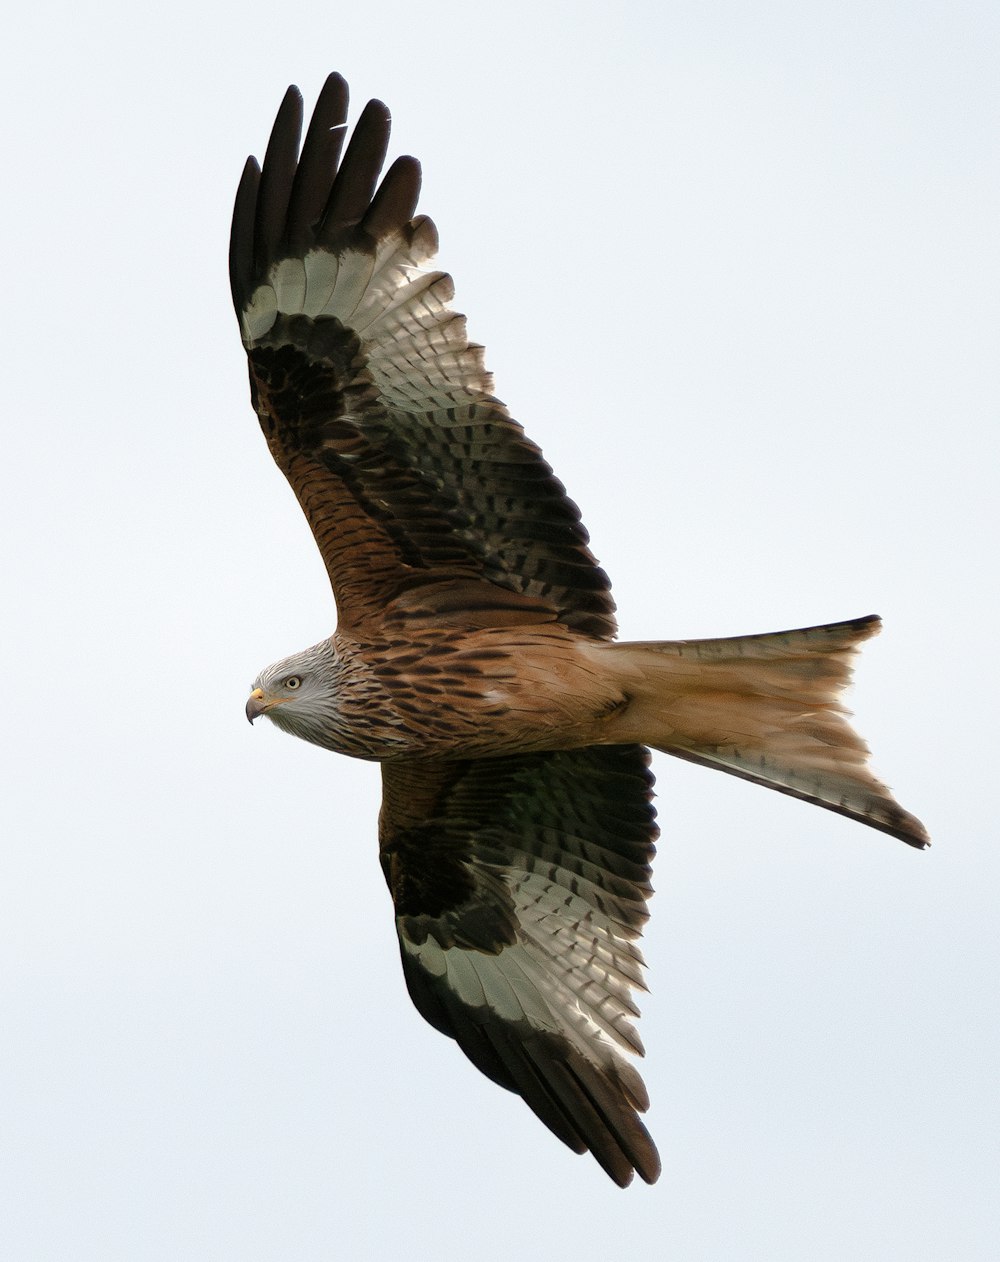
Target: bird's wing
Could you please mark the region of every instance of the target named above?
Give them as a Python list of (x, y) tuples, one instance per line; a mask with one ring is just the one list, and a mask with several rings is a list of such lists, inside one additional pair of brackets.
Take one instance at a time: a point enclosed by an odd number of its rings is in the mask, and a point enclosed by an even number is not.
[(331, 75), (321, 93), (299, 156), (303, 98), (290, 87), (277, 116), (262, 168), (249, 158), (235, 200), (230, 255), (232, 293), (249, 359), (252, 397), (271, 451), (301, 503), (327, 566), (344, 628), (356, 628), (391, 611), (481, 619), (557, 619), (587, 635), (613, 636), (615, 625), (607, 577), (596, 564), (577, 510), (533, 443), (494, 397), (480, 347), (469, 342), (464, 318), (449, 309), (453, 284), (448, 274), (427, 269), (437, 247), (437, 231), (427, 217), (413, 218), (420, 181), (419, 164), (407, 156), (395, 161), (376, 190), (388, 143), (389, 114), (382, 102), (368, 102), (342, 158), (348, 91), (340, 75)]
[(522, 1096), (539, 1118), (575, 1152), (590, 1150), (609, 1175), (624, 1187), (636, 1171), (649, 1183), (660, 1173), (656, 1148), (638, 1116), (649, 1104), (643, 1081), (623, 1052), (643, 1054), (632, 1020), (638, 1013), (631, 990), (643, 986), (637, 939), (644, 923), (656, 829), (648, 751), (636, 744), (453, 763), (383, 763), (383, 804), (380, 820), (381, 861), (393, 899), (405, 978), (413, 1001), (426, 1020), (453, 1039), (485, 1075)]

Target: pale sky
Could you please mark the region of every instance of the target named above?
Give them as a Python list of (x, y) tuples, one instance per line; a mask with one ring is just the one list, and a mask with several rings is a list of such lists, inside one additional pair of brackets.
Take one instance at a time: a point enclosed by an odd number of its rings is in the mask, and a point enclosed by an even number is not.
[[(0, 1257), (21, 1260), (312, 1262), (404, 1256), (413, 1261), (629, 1257), (692, 1260), (993, 1259), (998, 1231), (998, 831), (994, 804), (997, 686), (998, 9), (985, 3), (398, 4), (245, 3), (29, 7), (4, 48), (5, 423), (3, 819), (0, 886)], [(289, 81), (311, 102), (333, 68), (351, 82), (353, 109), (380, 95), (396, 120), (390, 153), (415, 152), (458, 298), (505, 399), (581, 505), (596, 552), (614, 580), (623, 638), (678, 638), (766, 631), (879, 612), (887, 628), (865, 651), (852, 703), (878, 772), (934, 836), (929, 853), (740, 781), (656, 756), (661, 823), (641, 1028), (662, 1180), (618, 1191), (590, 1158), (577, 1158), (418, 1016), (406, 995), (376, 845), (379, 773), (245, 720), (242, 706), (259, 668), (328, 634), (335, 615), (323, 568), (295, 499), (270, 460), (253, 416), (225, 268), (231, 202), (246, 153), (262, 155), (274, 112)]]

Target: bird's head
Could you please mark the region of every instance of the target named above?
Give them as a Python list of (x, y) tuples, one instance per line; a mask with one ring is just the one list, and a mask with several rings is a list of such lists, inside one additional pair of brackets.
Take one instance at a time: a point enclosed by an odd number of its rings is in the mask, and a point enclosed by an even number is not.
[(330, 738), (330, 725), (336, 669), (336, 658), (331, 642), (327, 640), (269, 666), (258, 675), (246, 705), (246, 716), (251, 723), (261, 715), (265, 715), (281, 729), (317, 744), (328, 745)]

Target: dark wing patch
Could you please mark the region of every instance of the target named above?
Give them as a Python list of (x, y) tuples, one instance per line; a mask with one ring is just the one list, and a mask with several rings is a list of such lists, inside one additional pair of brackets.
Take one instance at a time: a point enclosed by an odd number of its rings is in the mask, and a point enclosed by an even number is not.
[(384, 802), (380, 824), (382, 863), (394, 900), (404, 973), (412, 999), (426, 1020), (456, 1041), (476, 1066), (494, 1081), (522, 1096), (540, 1119), (576, 1152), (591, 1151), (609, 1175), (624, 1187), (636, 1171), (649, 1183), (660, 1173), (656, 1149), (638, 1116), (649, 1104), (641, 1078), (622, 1052), (643, 1053), (632, 1019), (638, 1015), (631, 989), (642, 986), (641, 956), (635, 944), (645, 920), (656, 831), (647, 751), (636, 745), (452, 763), (383, 763)]
[[(379, 101), (366, 106), (338, 168), (345, 129), (348, 90), (340, 76), (330, 76), (320, 96), (300, 158), (297, 151), (303, 108), (298, 90), (290, 88), (279, 110), (262, 171), (249, 159), (235, 200), (230, 257), (232, 291), (250, 361), (251, 389), (272, 454), (296, 491), (324, 557), (345, 629), (390, 617), (396, 600), (420, 588), (424, 612), (434, 616), (436, 592), (458, 592), (482, 609), (522, 607), (593, 636), (612, 637), (616, 631), (609, 582), (593, 558), (577, 509), (537, 449), (494, 397), (480, 348), (468, 341), (464, 318), (451, 311), (452, 284), (449, 276), (426, 267), (438, 248), (436, 232), (428, 218), (413, 218), (419, 187), (419, 166), (413, 158), (398, 158), (377, 188), (389, 135), (389, 113)], [(477, 599), (475, 586), (495, 590)]]

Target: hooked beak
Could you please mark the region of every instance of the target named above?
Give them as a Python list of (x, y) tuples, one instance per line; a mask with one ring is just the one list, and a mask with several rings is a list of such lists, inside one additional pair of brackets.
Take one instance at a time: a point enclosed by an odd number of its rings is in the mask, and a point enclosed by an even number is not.
[(257, 717), (266, 712), (269, 707), (269, 703), (265, 699), (265, 694), (261, 688), (255, 688), (251, 694), (246, 705), (246, 714), (248, 721), (252, 724)]

